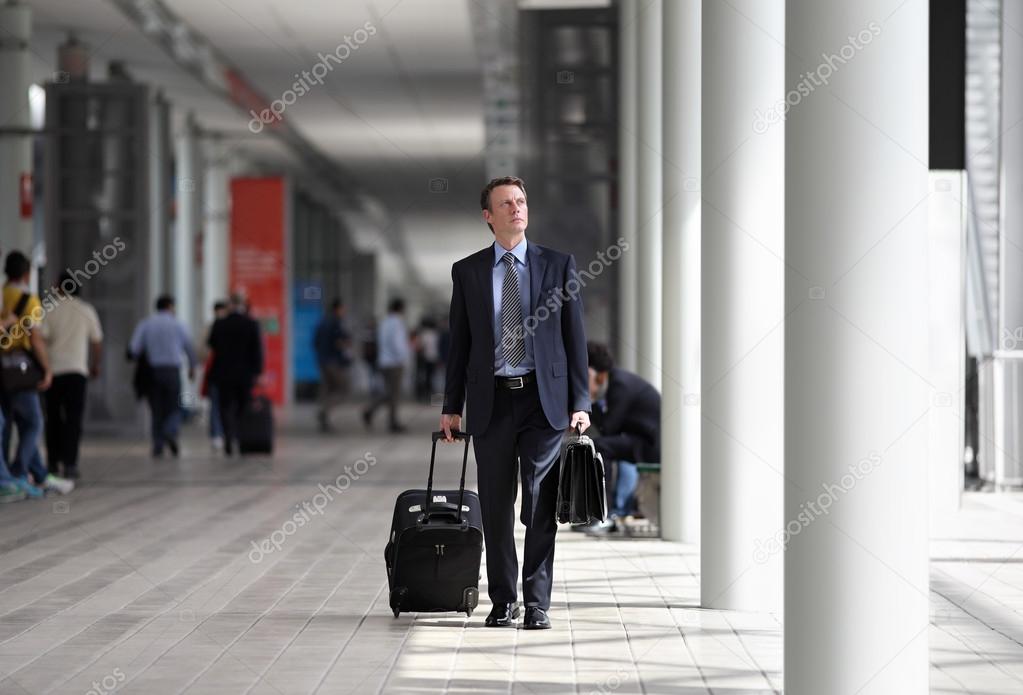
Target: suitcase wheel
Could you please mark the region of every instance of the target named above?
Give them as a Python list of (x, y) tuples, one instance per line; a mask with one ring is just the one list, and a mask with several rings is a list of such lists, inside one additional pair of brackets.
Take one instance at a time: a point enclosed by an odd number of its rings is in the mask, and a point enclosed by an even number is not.
[(389, 603), (395, 618), (399, 616), (401, 609), (401, 604), (407, 593), (407, 589), (404, 587), (399, 587), (394, 589), (390, 592)]
[(467, 616), (471, 616), (473, 609), (477, 607), (478, 603), (478, 588), (474, 587), (466, 587), (463, 592), (463, 604)]
[(471, 618), (472, 612), (473, 614), (473, 610), (472, 608), (468, 608), (465, 612), (466, 616)]

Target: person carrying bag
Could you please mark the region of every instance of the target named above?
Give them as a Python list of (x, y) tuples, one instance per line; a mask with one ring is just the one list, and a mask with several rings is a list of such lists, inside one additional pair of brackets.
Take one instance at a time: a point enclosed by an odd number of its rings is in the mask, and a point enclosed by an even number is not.
[[(0, 348), (6, 348), (0, 354), (0, 384), (6, 394), (37, 389), (46, 376), (29, 343), (27, 348), (10, 334), (28, 334), (31, 330), (26, 328), (22, 320), (31, 295), (24, 291), (13, 310), (13, 314), (17, 321), (8, 331), (6, 341), (0, 340)], [(2, 342), (19, 343), (14, 347), (7, 348)]]

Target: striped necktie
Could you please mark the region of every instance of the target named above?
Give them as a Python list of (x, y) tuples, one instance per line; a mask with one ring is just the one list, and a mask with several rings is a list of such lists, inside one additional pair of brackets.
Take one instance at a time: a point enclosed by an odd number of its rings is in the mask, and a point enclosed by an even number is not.
[(515, 256), (510, 252), (506, 252), (501, 260), (505, 265), (506, 270), (502, 286), (501, 314), (502, 334), (502, 351), (508, 366), (517, 367), (525, 357), (524, 320), (521, 303), (520, 289), (515, 264)]

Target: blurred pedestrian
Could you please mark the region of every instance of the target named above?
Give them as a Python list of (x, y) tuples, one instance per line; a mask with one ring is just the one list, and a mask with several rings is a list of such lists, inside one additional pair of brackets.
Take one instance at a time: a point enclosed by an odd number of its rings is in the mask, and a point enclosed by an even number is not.
[(229, 309), (228, 302), (218, 299), (213, 306), (214, 321), (207, 327), (206, 333), (200, 343), (200, 359), (204, 366), (204, 371), (199, 394), (209, 399), (209, 434), (211, 446), (214, 451), (219, 451), (223, 449), (224, 441), (222, 419), (220, 415), (219, 398), (219, 391), (216, 384), (212, 383), (210, 376), (214, 353), (208, 346), (208, 338), (214, 322), (227, 316)]
[(401, 393), (403, 374), (410, 357), (410, 343), (408, 330), (404, 318), (405, 303), (403, 299), (397, 298), (390, 302), (388, 316), (381, 321), (378, 329), (377, 340), (379, 350), (377, 363), (384, 377), (385, 391), (374, 398), (363, 412), (363, 421), (367, 428), (371, 427), (374, 414), (378, 407), (386, 403), (389, 409), (389, 428), (392, 433), (399, 433), (405, 431), (405, 427), (398, 422), (398, 409)]
[(46, 436), (49, 472), (74, 480), (79, 478), (78, 458), (88, 379), (99, 377), (103, 334), (98, 315), (93, 306), (79, 298), (80, 285), (67, 271), (60, 276), (55, 292), (56, 304), (46, 315), (42, 325), (42, 334), (46, 342), (54, 377), (52, 384), (46, 395)]
[(259, 323), (248, 315), (246, 298), (241, 293), (233, 293), (230, 298), (228, 315), (213, 324), (208, 340), (208, 345), (213, 354), (211, 381), (217, 388), (220, 404), (220, 415), (224, 433), (224, 452), (228, 457), (232, 455), (239, 436), (239, 420), (251, 397), (253, 388), (263, 370), (263, 349)]
[(416, 398), (423, 402), (429, 402), (434, 391), (434, 381), (436, 370), (440, 360), (439, 349), (439, 336), (434, 319), (427, 317), (421, 320), (417, 333), (416, 366)]
[(320, 431), (325, 432), (330, 430), (329, 413), (343, 398), (349, 389), (352, 358), (351, 353), (351, 334), (345, 320), (347, 309), (343, 301), (339, 297), (331, 302), (330, 313), (325, 313), (315, 331), (314, 344), (320, 376), (319, 408), (318, 419)]
[(15, 319), (16, 323), (10, 326), (0, 339), (0, 368), (3, 384), (2, 407), (5, 418), (2, 446), (6, 458), (13, 428), (17, 428), (18, 446), (10, 467), (10, 473), (18, 487), (29, 497), (41, 497), (46, 489), (65, 494), (74, 489), (74, 482), (49, 473), (43, 464), (39, 444), (43, 428), (43, 417), (39, 394), (51, 386), (53, 376), (45, 343), (39, 327), (44, 315), (44, 311), (39, 299), (29, 288), (31, 264), (26, 255), (12, 250), (5, 259), (4, 270), (7, 280), (3, 288), (2, 314), (7, 319)]
[(149, 365), (148, 385), (146, 394), (150, 405), (152, 424), (152, 455), (157, 458), (161, 457), (165, 444), (175, 458), (179, 455), (178, 436), (182, 414), (181, 401), (181, 368), (187, 363), (187, 373), (190, 381), (194, 381), (197, 356), (188, 329), (175, 315), (175, 301), (171, 295), (162, 295), (156, 301), (156, 311), (136, 326), (129, 344), (129, 356), (136, 360), (145, 358)]

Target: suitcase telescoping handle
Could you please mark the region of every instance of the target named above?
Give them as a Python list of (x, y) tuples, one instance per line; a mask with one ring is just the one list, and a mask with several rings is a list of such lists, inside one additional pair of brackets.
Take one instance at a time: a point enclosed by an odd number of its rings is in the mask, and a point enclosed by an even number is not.
[[(432, 432), (432, 444), (431, 457), (428, 481), (426, 505), (424, 509), (424, 520), (429, 520), (433, 503), (433, 482), (437, 442), (447, 437), (443, 431)], [(452, 437), (456, 440), (460, 439), (464, 441), (464, 447), (457, 510), (457, 522), (462, 523), (462, 508), (464, 496), (465, 481), (470, 435), (462, 431), (452, 430)]]

